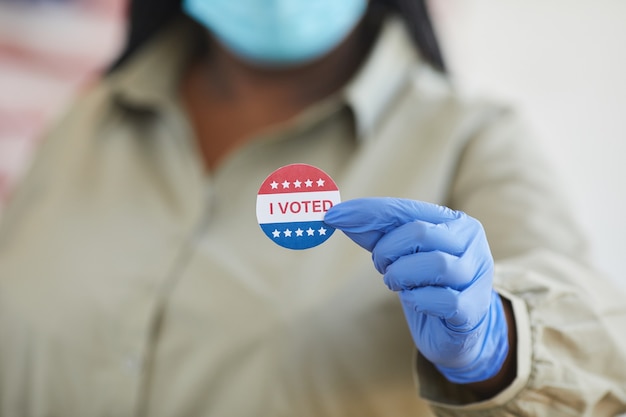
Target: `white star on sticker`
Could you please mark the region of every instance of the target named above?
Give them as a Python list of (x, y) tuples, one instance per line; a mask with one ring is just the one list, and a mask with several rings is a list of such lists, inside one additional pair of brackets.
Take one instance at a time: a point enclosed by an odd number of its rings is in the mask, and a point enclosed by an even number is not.
[(290, 229), (286, 229), (284, 232), (285, 237), (291, 237), (292, 231)]
[(271, 188), (272, 189), (277, 189), (278, 187), (278, 182), (277, 184), (274, 180), (271, 184), (270, 182)]
[(321, 237), (321, 235), (326, 235), (326, 232), (328, 230), (322, 227), (318, 230), (318, 231)]
[(276, 228), (272, 233), (274, 238), (278, 238), (280, 237), (280, 233)]
[(289, 188), (290, 182), (289, 182), (285, 180), (282, 184), (283, 188), (284, 189), (285, 189)]
[(296, 236), (300, 237), (303, 236), (303, 232), (305, 232), (301, 229), (299, 228), (294, 232), (296, 232)]
[(305, 182), (305, 186), (308, 187), (312, 187), (312, 183), (314, 183), (309, 179), (308, 178)]
[(297, 180), (293, 183), (296, 189), (297, 188), (301, 188), (301, 184), (303, 184), (298, 180)]
[(323, 187), (325, 182), (324, 180), (320, 178), (320, 179), (317, 180), (317, 186), (319, 187)]
[(305, 231), (307, 232), (307, 236), (314, 236), (314, 232), (316, 232), (310, 227)]

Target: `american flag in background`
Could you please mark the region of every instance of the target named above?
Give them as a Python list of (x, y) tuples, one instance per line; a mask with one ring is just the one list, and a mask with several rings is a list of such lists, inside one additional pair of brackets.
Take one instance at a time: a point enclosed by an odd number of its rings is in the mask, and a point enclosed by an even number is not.
[(126, 0), (0, 0), (0, 216), (4, 205), (27, 168), (38, 143), (45, 130), (58, 118), (73, 97), (99, 75), (116, 56), (121, 48), (124, 36)]

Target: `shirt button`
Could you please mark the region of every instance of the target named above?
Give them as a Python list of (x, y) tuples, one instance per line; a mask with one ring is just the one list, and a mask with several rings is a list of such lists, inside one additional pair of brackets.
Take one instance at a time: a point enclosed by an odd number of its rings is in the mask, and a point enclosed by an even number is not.
[(140, 372), (142, 367), (142, 363), (141, 359), (138, 355), (130, 354), (125, 356), (123, 360), (123, 367), (127, 372), (135, 374)]

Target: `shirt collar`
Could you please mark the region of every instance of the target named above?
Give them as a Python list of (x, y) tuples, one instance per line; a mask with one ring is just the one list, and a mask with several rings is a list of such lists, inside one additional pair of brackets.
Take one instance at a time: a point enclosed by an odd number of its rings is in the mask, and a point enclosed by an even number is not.
[[(396, 17), (389, 17), (385, 21), (370, 53), (362, 67), (337, 96), (332, 101), (339, 99), (351, 107), (355, 118), (356, 132), (359, 138), (364, 139), (368, 138), (393, 100), (403, 89), (419, 59), (418, 55), (401, 20)], [(178, 95), (178, 85), (184, 69), (192, 53), (194, 38), (189, 23), (181, 18), (164, 31), (146, 48), (138, 52), (127, 65), (110, 76), (114, 96), (119, 103), (133, 109), (153, 110), (169, 102)], [(328, 103), (319, 103), (315, 108), (320, 106), (326, 108)], [(316, 111), (312, 113), (328, 113)]]
[(109, 76), (114, 99), (120, 104), (131, 109), (154, 110), (172, 101), (172, 98), (178, 96), (179, 83), (184, 70), (193, 52), (194, 45), (193, 41), (192, 30), (185, 18), (179, 19), (157, 35), (153, 42), (149, 43), (146, 48), (140, 50), (131, 57), (127, 64)]
[(412, 72), (418, 62), (419, 58), (402, 21), (396, 17), (388, 17), (384, 23), (370, 54), (361, 68), (344, 89), (344, 96), (346, 101), (352, 108), (355, 115), (357, 135), (361, 138), (369, 137), (384, 113), (409, 79)]

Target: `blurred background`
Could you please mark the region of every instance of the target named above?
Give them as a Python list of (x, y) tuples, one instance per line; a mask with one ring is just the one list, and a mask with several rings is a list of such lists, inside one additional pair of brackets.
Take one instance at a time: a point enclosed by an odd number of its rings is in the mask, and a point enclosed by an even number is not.
[(432, 5), (436, 11), (440, 32), (457, 85), (469, 94), (488, 95), (514, 104), (529, 122), (554, 162), (581, 223), (591, 238), (596, 266), (626, 287), (626, 242), (626, 219), (622, 216), (626, 211), (626, 1), (620, 0), (433, 0)]
[(125, 28), (125, 18), (126, 0), (0, 0), (0, 217), (3, 206), (26, 169), (44, 131), (59, 117), (71, 100), (99, 76), (122, 45)]
[[(626, 2), (621, 0), (431, 0), (431, 7), (454, 81), (466, 94), (488, 96), (510, 103), (524, 115), (552, 158), (580, 221), (593, 241), (595, 265), (626, 287), (626, 257), (622, 252), (625, 248), (626, 222), (622, 216), (626, 209), (626, 85)], [(87, 89), (119, 51), (125, 34), (125, 0), (0, 0), (0, 212), (26, 169), (43, 133), (59, 116), (74, 97)]]

